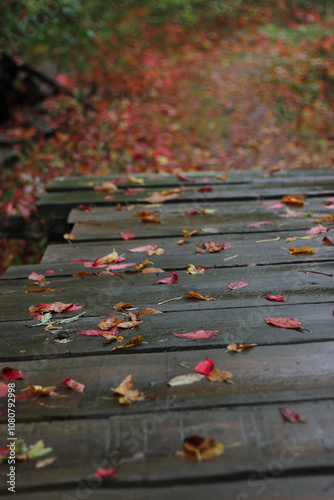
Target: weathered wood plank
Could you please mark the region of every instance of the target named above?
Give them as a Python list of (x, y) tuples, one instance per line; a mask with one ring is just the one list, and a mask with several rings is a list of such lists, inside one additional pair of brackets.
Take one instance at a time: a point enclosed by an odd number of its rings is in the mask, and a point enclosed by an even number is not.
[[(26, 380), (16, 380), (16, 394), (29, 385), (37, 385), (48, 386), (61, 383), (65, 378), (71, 378), (87, 386), (83, 394), (74, 393), (65, 388), (56, 389), (58, 393), (68, 394), (68, 397), (46, 397), (31, 401), (17, 400), (16, 411), (17, 421), (32, 421), (53, 418), (67, 419), (77, 416), (104, 416), (131, 413), (135, 415), (147, 411), (163, 412), (166, 406), (171, 410), (224, 407), (247, 404), (260, 405), (267, 403), (276, 403), (284, 406), (293, 401), (309, 401), (334, 398), (334, 392), (332, 382), (334, 373), (333, 360), (334, 342), (297, 345), (260, 346), (243, 353), (234, 355), (223, 349), (212, 348), (180, 351), (115, 355), (93, 356), (93, 349), (89, 355), (75, 358), (50, 359), (45, 356), (56, 355), (62, 350), (62, 346), (44, 346), (44, 357), (37, 357), (30, 360), (11, 361), (9, 366), (21, 370)], [(213, 359), (217, 367), (231, 372), (234, 384), (209, 382), (206, 378), (191, 385), (168, 387), (166, 382), (174, 377), (194, 372), (197, 363), (207, 358)], [(135, 375), (134, 386), (147, 394), (154, 394), (156, 398), (141, 402), (134, 402), (128, 407), (120, 406), (111, 389), (116, 387), (129, 374)], [(8, 361), (1, 361), (1, 368), (8, 365)], [(5, 408), (6, 400), (1, 403), (1, 409)]]
[[(281, 187), (253, 187), (249, 190), (245, 190), (241, 189), (236, 186), (220, 186), (214, 187), (212, 191), (203, 193), (190, 187), (179, 194), (177, 198), (165, 201), (165, 203), (173, 202), (182, 203), (188, 202), (192, 200), (210, 201), (214, 202), (219, 201), (231, 202), (240, 200), (245, 201), (249, 201), (263, 199), (274, 199), (285, 195), (298, 193), (311, 197), (317, 197), (322, 196), (326, 197), (333, 196), (334, 192), (334, 183), (325, 182), (321, 184), (318, 183), (312, 187), (306, 186), (299, 186), (293, 187), (285, 184)], [(142, 188), (144, 190), (126, 195), (122, 191), (118, 191), (111, 194), (112, 198), (106, 199), (106, 195), (96, 191), (68, 191), (57, 193), (49, 193), (37, 202), (37, 213), (40, 218), (49, 220), (66, 218), (71, 209), (75, 208), (80, 204), (94, 204), (100, 206), (113, 206), (119, 203), (140, 203), (145, 202), (145, 199), (153, 194), (154, 189)]]
[[(171, 285), (152, 285), (163, 274), (134, 274), (126, 275), (122, 278), (117, 276), (94, 276), (82, 278), (68, 278), (75, 270), (69, 265), (54, 266), (55, 274), (50, 277), (46, 276), (49, 281), (46, 286), (58, 290), (65, 290), (59, 293), (25, 293), (29, 288), (28, 272), (22, 272), (21, 266), (10, 268), (19, 279), (1, 280), (0, 321), (29, 320), (28, 309), (31, 304), (47, 303), (52, 301), (73, 302), (87, 304), (85, 317), (93, 317), (113, 312), (113, 306), (121, 301), (131, 303), (136, 308), (153, 307), (165, 312), (186, 311), (204, 311), (222, 309), (258, 307), (270, 307), (282, 313), (287, 305), (330, 303), (332, 299), (334, 263), (313, 265), (300, 264), (298, 268), (287, 265), (283, 266), (270, 266), (218, 269), (209, 269), (200, 275), (190, 275), (183, 270), (178, 275), (179, 281)], [(194, 299), (185, 295), (190, 290), (216, 299), (208, 301)], [(287, 298), (287, 302), (270, 302), (261, 296), (265, 294), (280, 295)], [(248, 286), (239, 290), (229, 290), (228, 284), (236, 281), (246, 281)], [(45, 265), (34, 266), (35, 271), (45, 273)], [(306, 274), (311, 267), (317, 272)], [(34, 290), (40, 287), (32, 285)], [(160, 305), (163, 301), (170, 301)]]
[(248, 479), (235, 481), (230, 478), (222, 478), (220, 482), (218, 478), (213, 482), (198, 483), (191, 479), (192, 484), (180, 485), (173, 485), (171, 481), (168, 485), (155, 487), (151, 484), (149, 488), (144, 485), (137, 484), (132, 488), (120, 488), (112, 483), (104, 483), (98, 486), (92, 483), (89, 478), (84, 478), (84, 483), (77, 482), (74, 486), (54, 491), (47, 489), (43, 492), (35, 491), (31, 493), (27, 492), (23, 494), (15, 493), (15, 500), (44, 500), (47, 494), (48, 500), (77, 500), (76, 494), (84, 492), (91, 493), (94, 500), (110, 500), (110, 496), (116, 500), (165, 500), (190, 498), (194, 500), (201, 500), (206, 497), (215, 500), (223, 498), (237, 500), (333, 500), (334, 478), (333, 474), (313, 475), (309, 472), (305, 475), (289, 477), (284, 477), (284, 473), (280, 474), (263, 469), (263, 476), (258, 478), (250, 474)]
[(267, 171), (230, 171), (225, 173), (229, 176), (223, 181), (218, 177), (225, 174), (222, 172), (189, 172), (183, 173), (190, 181), (186, 181), (181, 179), (175, 175), (165, 173), (132, 175), (132, 177), (139, 180), (139, 182), (131, 182), (126, 175), (117, 175), (113, 174), (101, 176), (90, 175), (86, 176), (59, 177), (53, 180), (46, 188), (48, 192), (72, 190), (77, 190), (94, 189), (94, 186), (101, 186), (103, 182), (115, 182), (119, 189), (139, 186), (142, 181), (144, 186), (155, 187), (174, 187), (182, 185), (187, 185), (242, 184), (258, 182), (273, 183), (279, 183), (286, 182), (292, 185), (295, 183), (311, 184), (315, 182), (332, 181), (334, 172), (332, 168), (324, 168), (320, 169), (303, 169), (278, 171), (272, 177), (268, 177)]
[[(333, 402), (294, 403), (293, 408), (305, 418), (305, 424), (294, 425), (284, 422), (277, 407), (271, 405), (256, 409), (247, 407), (232, 410), (220, 409), (177, 413), (167, 410), (157, 413), (130, 416), (122, 415), (116, 418), (93, 420), (77, 420), (48, 423), (18, 424), (17, 435), (30, 444), (40, 439), (44, 440), (45, 445), (53, 448), (51, 455), (57, 458), (52, 466), (35, 470), (35, 459), (24, 462), (18, 465), (17, 490), (47, 487), (60, 487), (75, 488), (80, 480), (91, 480), (97, 468), (103, 466), (118, 469), (118, 474), (108, 486), (112, 495), (113, 488), (120, 486), (124, 488), (166, 485), (171, 481), (182, 485), (238, 479), (249, 480), (248, 484), (253, 486), (258, 472), (263, 471), (269, 480), (277, 475), (298, 475), (312, 471), (315, 475), (322, 470), (333, 473), (333, 450), (334, 446), (333, 423)], [(196, 463), (175, 456), (175, 452), (183, 448), (182, 443), (184, 437), (194, 435), (213, 436), (225, 446), (224, 453), (212, 460)], [(137, 461), (124, 460), (124, 456), (114, 455), (117, 450), (128, 456), (137, 452)], [(7, 465), (2, 464), (0, 469), (6, 472)]]

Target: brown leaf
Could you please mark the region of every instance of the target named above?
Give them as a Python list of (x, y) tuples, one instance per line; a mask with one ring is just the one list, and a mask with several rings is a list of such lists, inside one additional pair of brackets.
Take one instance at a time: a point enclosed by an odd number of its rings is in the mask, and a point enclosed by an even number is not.
[(330, 246), (334, 246), (334, 242), (330, 240), (326, 235), (322, 240), (321, 242), (323, 245)]
[(112, 389), (114, 393), (121, 395), (125, 395), (128, 391), (132, 389), (133, 385), (133, 380), (135, 376), (136, 375), (129, 375), (125, 377), (125, 379), (114, 389)]
[(72, 275), (74, 277), (79, 277), (92, 276), (95, 274), (85, 271), (80, 271)]
[(133, 308), (133, 305), (129, 303), (120, 302), (113, 306), (113, 309), (116, 311), (125, 311), (123, 310), (127, 309)]
[(141, 218), (141, 220), (144, 224), (145, 223), (162, 224), (162, 221), (152, 216), (145, 216)]
[(135, 267), (135, 271), (138, 271), (142, 269), (148, 265), (149, 264), (153, 264), (152, 262), (147, 259), (149, 258), (144, 258), (146, 259), (143, 259), (142, 263), (138, 265)]
[(233, 375), (229, 372), (225, 370), (221, 370), (214, 365), (213, 365), (211, 370), (207, 377), (210, 381), (217, 382), (226, 382), (233, 383), (230, 379)]
[(192, 297), (196, 299), (208, 301), (215, 300), (217, 300), (207, 295), (203, 296), (200, 294), (192, 291), (188, 291), (185, 295)]
[(123, 320), (115, 317), (113, 317), (111, 318), (105, 319), (101, 321), (98, 325), (98, 328), (102, 330), (108, 330), (114, 327), (119, 325), (122, 321)]
[(161, 248), (158, 248), (154, 250), (148, 250), (147, 253), (148, 256), (157, 255), (163, 255), (165, 252), (165, 250)]
[(219, 455), (223, 453), (224, 447), (221, 443), (217, 443), (215, 438), (208, 438), (206, 439), (200, 436), (193, 435), (186, 438), (183, 443), (184, 451), (178, 452), (175, 455), (190, 459), (196, 459), (199, 461), (212, 458)]
[(304, 195), (285, 195), (287, 196), (283, 196), (281, 200), (281, 203), (294, 207), (299, 207), (304, 205), (304, 199), (307, 197)]
[(142, 314), (149, 314), (164, 313), (161, 311), (157, 310), (153, 308), (144, 308), (140, 310), (139, 310), (137, 314), (137, 316), (141, 315)]
[(155, 273), (166, 272), (163, 269), (157, 268), (144, 268), (142, 271), (142, 273)]
[(139, 335), (132, 338), (132, 339), (125, 344), (121, 346), (113, 348), (111, 352), (112, 352), (119, 349), (128, 348), (132, 347), (139, 344), (143, 342), (143, 337)]
[(310, 247), (302, 247), (299, 249), (294, 247), (290, 247), (289, 250), (290, 254), (310, 253), (315, 253), (318, 251)]
[(45, 289), (30, 289), (25, 292), (26, 293), (48, 293), (52, 292), (52, 293), (65, 291), (65, 289), (62, 289), (58, 290), (47, 288), (43, 288)]

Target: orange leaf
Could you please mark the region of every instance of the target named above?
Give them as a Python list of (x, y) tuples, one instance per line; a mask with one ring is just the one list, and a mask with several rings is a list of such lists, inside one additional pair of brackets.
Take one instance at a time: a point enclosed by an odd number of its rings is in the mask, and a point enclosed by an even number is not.
[(126, 309), (133, 308), (133, 305), (129, 303), (120, 302), (113, 306), (114, 311), (124, 311)]
[(208, 301), (215, 300), (215, 299), (207, 295), (203, 296), (200, 294), (192, 291), (188, 291), (185, 295), (190, 296), (196, 299)]
[(257, 346), (257, 344), (255, 343), (246, 344), (236, 343), (232, 343), (227, 346), (227, 350), (231, 352), (236, 352), (238, 353), (250, 348)]
[(303, 247), (299, 249), (298, 248), (290, 247), (289, 250), (290, 254), (308, 253), (315, 253), (318, 251), (310, 247)]
[(111, 352), (115, 351), (115, 350), (132, 347), (139, 344), (143, 342), (143, 337), (139, 335), (135, 337), (134, 337), (129, 341), (125, 344), (121, 346), (113, 348)]
[(303, 206), (305, 202), (303, 200), (307, 197), (304, 195), (287, 195), (282, 197), (281, 202), (282, 203), (290, 206), (297, 207)]

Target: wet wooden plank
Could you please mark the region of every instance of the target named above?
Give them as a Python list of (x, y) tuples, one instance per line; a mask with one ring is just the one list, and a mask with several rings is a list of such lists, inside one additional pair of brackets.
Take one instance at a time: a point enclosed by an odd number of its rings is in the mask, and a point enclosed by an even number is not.
[[(310, 184), (321, 181), (332, 181), (334, 172), (332, 168), (323, 168), (321, 169), (303, 169), (278, 171), (273, 176), (269, 177), (267, 172), (261, 171), (197, 172), (187, 172), (182, 174), (190, 181), (181, 179), (177, 175), (173, 175), (165, 173), (153, 174), (140, 174), (131, 176), (138, 181), (133, 183), (126, 175), (115, 175), (113, 174), (101, 176), (81, 176), (59, 177), (53, 180), (46, 188), (48, 192), (72, 190), (77, 190), (94, 189), (94, 186), (100, 186), (105, 182), (115, 182), (119, 189), (131, 187), (138, 187), (142, 183), (146, 186), (159, 188), (164, 187), (174, 187), (182, 185), (190, 185), (241, 184), (252, 183), (256, 182), (275, 183), (286, 181), (291, 184), (297, 183)], [(227, 175), (227, 179), (223, 180), (219, 177)]]
[[(305, 186), (292, 186), (285, 184), (281, 187), (261, 187), (255, 186), (248, 190), (242, 189), (235, 186), (215, 186), (211, 192), (200, 192), (196, 189), (189, 187), (185, 189), (174, 199), (165, 201), (165, 203), (189, 203), (190, 200), (211, 201), (209, 202), (223, 201), (227, 202), (244, 201), (253, 201), (261, 199), (265, 199), (270, 200), (290, 194), (302, 194), (309, 197), (328, 197), (334, 195), (334, 183), (326, 182), (322, 184), (318, 182), (313, 187)], [(153, 189), (144, 189), (127, 195), (121, 190), (111, 193), (106, 200), (106, 194), (96, 191), (70, 191), (49, 193), (37, 202), (37, 210), (38, 216), (42, 219), (54, 220), (59, 219), (66, 218), (71, 209), (75, 208), (80, 204), (94, 204), (100, 206), (114, 206), (120, 203), (143, 203), (147, 198), (153, 194)]]
[[(187, 409), (227, 407), (249, 404), (257, 406), (269, 403), (274, 403), (280, 406), (289, 406), (291, 402), (325, 400), (334, 399), (333, 380), (334, 370), (332, 361), (334, 350), (334, 342), (293, 345), (259, 346), (246, 352), (234, 355), (223, 349), (214, 348), (154, 353), (130, 353), (119, 355), (94, 356), (92, 351), (89, 355), (75, 358), (50, 359), (45, 356), (61, 351), (61, 346), (53, 346), (53, 352), (46, 347), (44, 356), (29, 360), (11, 361), (9, 366), (22, 371), (25, 380), (16, 381), (16, 394), (29, 385), (38, 385), (47, 386), (60, 384), (65, 378), (71, 378), (85, 385), (85, 392), (81, 394), (71, 391), (64, 387), (57, 388), (56, 392), (66, 397), (44, 397), (29, 401), (21, 400), (16, 403), (16, 422), (28, 422), (56, 418), (64, 420), (71, 418), (87, 416), (100, 418), (111, 415), (138, 414), (151, 411), (163, 413), (167, 408), (173, 412)], [(231, 373), (233, 384), (211, 382), (205, 378), (193, 384), (174, 387), (167, 386), (167, 382), (174, 377), (194, 372), (194, 368), (201, 360), (213, 359), (216, 366)], [(130, 406), (120, 405), (112, 390), (129, 374), (135, 375), (134, 387), (142, 390), (144, 394), (154, 394), (155, 398), (140, 402), (132, 402)], [(7, 401), (1, 401), (0, 405), (1, 411), (5, 406)], [(8, 361), (1, 361), (1, 368), (8, 365)]]
[[(255, 232), (246, 234), (225, 234), (203, 233), (186, 241), (184, 245), (177, 245), (176, 241), (183, 238), (181, 232), (174, 237), (163, 237), (153, 236), (148, 239), (136, 239), (129, 241), (108, 240), (108, 241), (74, 243), (68, 244), (49, 245), (42, 259), (42, 263), (46, 268), (57, 269), (60, 263), (67, 263), (77, 259), (87, 259), (92, 261), (109, 253), (115, 248), (119, 254), (124, 254), (128, 262), (139, 262), (147, 256), (146, 252), (140, 253), (133, 253), (126, 249), (151, 244), (157, 244), (165, 250), (164, 254), (149, 257), (155, 266), (166, 270), (175, 269), (182, 269), (184, 265), (191, 263), (197, 266), (205, 265), (209, 266), (232, 267), (245, 266), (251, 264), (263, 265), (278, 264), (300, 264), (306, 262), (317, 264), (325, 260), (331, 260), (334, 256), (333, 247), (322, 245), (323, 234), (311, 240), (302, 240), (298, 239), (292, 242), (286, 242), (286, 238), (293, 237), (307, 237), (306, 231), (289, 230), (284, 232)], [(216, 242), (227, 242), (231, 244), (231, 248), (222, 251), (218, 253), (204, 254), (198, 253), (195, 246), (209, 240)], [(288, 248), (292, 246), (299, 248), (307, 245), (315, 249), (318, 253), (308, 254), (290, 254)], [(23, 271), (28, 273), (34, 266), (21, 266)], [(13, 268), (2, 277), (6, 279), (12, 275)], [(82, 269), (82, 265), (78, 268), (73, 264), (74, 272)]]
[[(52, 466), (35, 470), (35, 460), (24, 461), (20, 466), (17, 481), (18, 491), (27, 489), (64, 486), (68, 488), (75, 488), (80, 480), (84, 481), (92, 477), (97, 468), (101, 466), (117, 468), (118, 474), (106, 487), (110, 488), (110, 493), (119, 486), (124, 488), (166, 485), (171, 481), (183, 485), (220, 482), (241, 479), (255, 480), (258, 471), (266, 471), (269, 477), (279, 470), (281, 476), (308, 474), (311, 469), (314, 476), (324, 470), (333, 474), (333, 450), (334, 446), (333, 423), (333, 402), (294, 403), (293, 408), (305, 418), (305, 424), (293, 425), (283, 421), (277, 406), (270, 405), (259, 408), (218, 409), (187, 412), (172, 412), (168, 409), (158, 414), (150, 413), (93, 420), (79, 420), (25, 424), (18, 424), (17, 434), (31, 444), (40, 439), (44, 440), (45, 445), (53, 448), (51, 455), (57, 458)], [(175, 452), (183, 448), (182, 443), (184, 437), (195, 434), (213, 437), (225, 446), (224, 453), (212, 460), (196, 463), (175, 456)], [(124, 459), (134, 453), (138, 455), (136, 461)], [(116, 452), (123, 452), (123, 464)], [(6, 465), (2, 464), (0, 469), (6, 471)]]
[[(289, 477), (284, 477), (284, 473), (275, 475), (274, 471), (264, 470), (263, 477), (257, 478), (251, 474), (246, 480), (240, 479), (236, 481), (228, 478), (202, 484), (196, 482), (192, 479), (191, 484), (177, 485), (170, 484), (163, 486), (149, 487), (136, 484), (134, 488), (119, 488), (116, 484), (105, 483), (97, 486), (90, 481), (90, 477), (84, 479), (83, 483), (78, 482), (73, 486), (55, 491), (48, 491), (48, 500), (76, 500), (76, 492), (81, 491), (89, 493), (93, 490), (94, 500), (110, 500), (110, 496), (116, 500), (165, 500), (187, 498), (195, 500), (201, 500), (206, 497), (214, 499), (224, 498), (246, 500), (332, 500), (334, 488), (334, 474), (312, 474)], [(15, 494), (15, 500), (44, 500), (46, 492), (33, 491), (34, 493)]]
[[(208, 269), (201, 275), (190, 275), (183, 270), (178, 272), (179, 282), (168, 285), (152, 285), (165, 274), (130, 274), (123, 277), (115, 276), (96, 276), (69, 278), (75, 270), (69, 264), (61, 266), (61, 271), (55, 266), (55, 274), (50, 277), (45, 274), (48, 280), (47, 286), (56, 290), (65, 290), (58, 293), (25, 293), (29, 289), (39, 289), (38, 285), (29, 285), (28, 272), (22, 272), (21, 267), (11, 267), (13, 279), (1, 280), (0, 311), (0, 321), (8, 321), (29, 320), (28, 309), (31, 304), (48, 303), (54, 301), (87, 304), (85, 317), (94, 317), (113, 312), (113, 306), (121, 301), (133, 304), (138, 310), (144, 307), (152, 307), (164, 312), (189, 311), (200, 311), (236, 308), (263, 307), (271, 307), (283, 313), (285, 306), (330, 303), (332, 300), (334, 263), (317, 264), (315, 273), (308, 272), (316, 267), (301, 263), (298, 268), (287, 265), (218, 269)], [(208, 301), (194, 299), (185, 295), (190, 290), (216, 299)], [(286, 298), (287, 302), (270, 302), (261, 296), (264, 294), (280, 295)], [(229, 290), (228, 285), (236, 281), (246, 281), (249, 285), (239, 290)], [(45, 272), (45, 265), (33, 266), (37, 273)]]

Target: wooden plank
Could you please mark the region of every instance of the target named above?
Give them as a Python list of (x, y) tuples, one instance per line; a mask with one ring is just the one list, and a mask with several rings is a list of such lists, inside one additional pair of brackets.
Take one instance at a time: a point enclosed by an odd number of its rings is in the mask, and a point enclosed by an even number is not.
[(84, 478), (83, 483), (78, 482), (73, 486), (66, 489), (62, 488), (56, 491), (47, 489), (43, 492), (35, 491), (31, 493), (27, 492), (23, 494), (15, 493), (15, 500), (44, 500), (46, 493), (48, 500), (77, 500), (77, 492), (93, 493), (94, 500), (110, 500), (110, 496), (116, 500), (164, 500), (190, 498), (194, 500), (201, 500), (207, 497), (215, 500), (223, 498), (237, 500), (332, 500), (333, 496), (334, 478), (333, 474), (315, 475), (305, 475), (289, 477), (282, 477), (273, 471), (264, 470), (263, 476), (258, 479), (250, 474), (248, 479), (235, 481), (228, 478), (218, 479), (214, 482), (197, 483), (192, 479), (191, 484), (181, 485), (175, 485), (171, 482), (164, 486), (148, 486), (136, 484), (134, 488), (120, 488), (111, 482), (105, 482), (98, 486), (92, 483), (89, 477)]
[(92, 175), (88, 176), (80, 176), (58, 177), (48, 184), (46, 188), (48, 192), (72, 190), (77, 190), (94, 189), (94, 186), (100, 186), (105, 182), (115, 182), (119, 189), (139, 186), (143, 180), (145, 186), (154, 187), (174, 187), (182, 185), (193, 185), (238, 184), (242, 184), (258, 182), (262, 181), (267, 183), (286, 182), (293, 184), (297, 182), (307, 184), (322, 181), (331, 181), (333, 178), (333, 168), (323, 168), (321, 169), (303, 169), (278, 171), (271, 178), (266, 171), (233, 171), (225, 172), (228, 176), (226, 180), (220, 180), (219, 176), (224, 175), (224, 172), (186, 172), (182, 174), (190, 180), (186, 181), (181, 179), (175, 175), (165, 173), (132, 175), (132, 177), (139, 180), (139, 182), (131, 182), (126, 175), (117, 175), (113, 174), (101, 176)]
[[(262, 307), (270, 306), (283, 313), (286, 305), (330, 303), (332, 299), (334, 263), (322, 264), (317, 263), (316, 272), (306, 274), (313, 266), (302, 264), (297, 268), (288, 265), (282, 266), (270, 266), (218, 269), (209, 269), (200, 275), (190, 275), (184, 270), (178, 274), (179, 282), (169, 285), (151, 285), (163, 275), (149, 274), (131, 274), (123, 277), (113, 276), (94, 276), (82, 278), (68, 278), (75, 270), (69, 265), (62, 265), (60, 272), (55, 265), (55, 274), (50, 277), (46, 276), (49, 281), (46, 286), (56, 290), (65, 290), (58, 294), (54, 293), (24, 293), (29, 289), (27, 277), (29, 272), (21, 270), (21, 266), (9, 268), (18, 279), (1, 280), (0, 306), (3, 312), (0, 316), (0, 321), (8, 321), (29, 320), (28, 309), (31, 304), (46, 303), (54, 301), (73, 302), (87, 304), (86, 317), (94, 317), (112, 312), (112, 307), (121, 300), (132, 304), (136, 308), (154, 307), (164, 312), (210, 310), (237, 308)], [(194, 299), (185, 295), (190, 290), (216, 299), (208, 301)], [(280, 295), (287, 298), (287, 302), (270, 302), (261, 296), (265, 294)], [(248, 286), (239, 290), (230, 290), (227, 285), (236, 281), (246, 281)], [(37, 273), (44, 273), (47, 266), (33, 266)], [(32, 285), (34, 290), (40, 287)], [(177, 297), (178, 301), (169, 300)], [(169, 301), (160, 305), (163, 301)]]
[[(53, 447), (51, 455), (57, 458), (52, 466), (35, 470), (35, 459), (21, 463), (17, 477), (17, 491), (34, 488), (75, 487), (80, 479), (90, 479), (99, 466), (116, 467), (119, 473), (109, 485), (111, 496), (114, 487), (128, 488), (140, 486), (168, 485), (171, 481), (180, 485), (222, 481), (255, 479), (254, 475), (261, 471), (284, 476), (299, 475), (311, 472), (315, 475), (324, 470), (333, 475), (333, 402), (294, 403), (293, 408), (305, 418), (305, 424), (294, 425), (284, 422), (277, 407), (269, 405), (260, 408), (216, 409), (177, 413), (167, 410), (158, 414), (150, 413), (92, 420), (68, 420), (60, 422), (29, 424), (17, 424), (17, 435), (30, 444), (42, 438), (46, 446)], [(175, 452), (183, 448), (183, 438), (194, 434), (212, 436), (225, 446), (224, 453), (212, 460), (196, 463), (175, 456)], [(120, 451), (127, 456), (137, 452), (137, 460), (120, 461), (115, 454)], [(1, 470), (6, 472), (8, 465), (2, 463)]]
[[(311, 240), (297, 240), (293, 242), (286, 242), (287, 237), (303, 237), (307, 236), (305, 231), (290, 230), (285, 232), (274, 233), (270, 232), (261, 233), (257, 232), (245, 234), (221, 234), (207, 233), (188, 239), (184, 245), (180, 246), (176, 244), (177, 240), (182, 238), (181, 232), (175, 237), (166, 238), (155, 236), (147, 240), (137, 239), (130, 241), (123, 241), (112, 240), (96, 242), (92, 242), (52, 245), (48, 246), (42, 260), (45, 270), (52, 268), (57, 269), (61, 267), (59, 263), (65, 264), (77, 259), (87, 259), (92, 261), (109, 253), (115, 248), (119, 254), (124, 254), (128, 262), (139, 262), (146, 257), (146, 253), (132, 253), (126, 249), (151, 244), (157, 244), (166, 251), (163, 255), (154, 255), (150, 259), (156, 267), (168, 270), (173, 269), (181, 269), (187, 264), (227, 267), (247, 266), (252, 263), (258, 265), (281, 264), (295, 264), (299, 266), (303, 261), (316, 264), (333, 258), (333, 248), (321, 244), (322, 234)], [(229, 242), (232, 247), (219, 253), (203, 254), (198, 253), (195, 246), (209, 240), (216, 242)], [(300, 248), (305, 245), (310, 246), (318, 251), (314, 254), (290, 254), (288, 249), (291, 245)], [(28, 277), (33, 266), (21, 267)], [(10, 272), (5, 273), (4, 280), (12, 275), (13, 267)], [(80, 269), (73, 264), (74, 273)]]
[[(234, 355), (223, 349), (214, 348), (166, 352), (145, 353), (116, 355), (105, 351), (105, 355), (95, 356), (93, 350), (86, 356), (66, 358), (64, 352), (61, 358), (46, 358), (50, 355), (58, 356), (63, 347), (54, 345), (52, 349), (45, 348), (43, 354), (30, 360), (10, 361), (9, 366), (22, 371), (25, 380), (16, 381), (16, 394), (29, 385), (38, 385), (47, 386), (59, 384), (66, 378), (71, 378), (86, 385), (83, 394), (72, 392), (63, 387), (56, 391), (68, 397), (44, 397), (31, 401), (19, 400), (16, 405), (16, 418), (18, 422), (26, 422), (56, 418), (64, 420), (68, 418), (94, 416), (98, 418), (111, 415), (138, 414), (151, 411), (164, 412), (167, 406), (172, 412), (188, 409), (226, 407), (250, 404), (254, 406), (270, 403), (287, 406), (292, 402), (313, 401), (334, 399), (333, 381), (334, 369), (332, 361), (334, 350), (334, 342), (318, 343), (295, 345), (259, 346), (246, 352)], [(216, 366), (231, 373), (234, 384), (209, 382), (206, 378), (194, 384), (174, 387), (168, 387), (166, 382), (175, 377), (194, 372), (194, 367), (205, 358), (213, 359)], [(120, 406), (112, 391), (129, 374), (135, 375), (134, 387), (142, 390), (144, 394), (154, 394), (156, 398), (140, 402), (134, 402), (128, 407)], [(2, 361), (1, 368), (8, 365), (8, 360)], [(6, 400), (1, 403), (1, 410), (5, 408)]]
[[(254, 187), (250, 190), (245, 190), (235, 186), (218, 186), (213, 188), (212, 192), (201, 193), (197, 190), (190, 187), (179, 194), (177, 198), (165, 201), (165, 203), (175, 202), (180, 203), (189, 203), (190, 200), (213, 201), (211, 202), (220, 201), (231, 202), (240, 200), (245, 201), (249, 201), (263, 199), (274, 199), (285, 195), (298, 193), (311, 197), (317, 197), (321, 196), (328, 197), (334, 195), (334, 183), (325, 182), (322, 184), (318, 182), (313, 187), (305, 186), (292, 186), (284, 184), (282, 187)], [(100, 206), (114, 206), (120, 203), (142, 203), (147, 198), (153, 194), (154, 189), (142, 188), (144, 190), (126, 195), (121, 190), (108, 195), (112, 197), (106, 199), (106, 195), (96, 191), (67, 191), (63, 192), (49, 193), (37, 202), (36, 206), (38, 215), (41, 219), (53, 220), (66, 218), (71, 209), (75, 208), (80, 204), (94, 204)]]
[[(215, 217), (222, 217), (222, 221), (226, 222), (231, 218), (234, 220), (252, 216), (254, 222), (268, 220), (272, 217), (280, 217), (282, 223), (289, 207), (283, 205), (279, 208), (271, 209), (272, 205), (279, 202), (280, 198), (275, 199), (277, 200), (263, 201), (258, 200), (245, 202), (241, 201), (235, 202), (209, 202), (205, 199), (195, 199), (181, 204), (174, 202), (153, 207), (149, 204), (142, 204), (138, 205), (122, 204), (123, 209), (119, 210), (114, 206), (91, 206), (89, 212), (74, 208), (70, 213), (67, 221), (71, 224), (80, 221), (107, 221), (124, 220), (128, 219), (140, 223), (140, 218), (133, 219), (135, 213), (141, 210), (152, 210), (159, 215), (162, 215), (163, 219), (173, 216), (180, 215), (190, 223), (194, 222), (198, 219), (198, 215), (190, 215), (186, 212), (196, 209), (198, 213), (202, 209), (213, 209)], [(302, 217), (309, 213), (317, 214), (312, 218), (316, 218), (321, 214), (326, 215), (332, 213), (324, 204), (324, 198), (320, 197), (305, 199), (305, 205), (299, 209), (290, 207), (290, 210), (300, 213)], [(210, 219), (207, 215), (203, 220)]]

